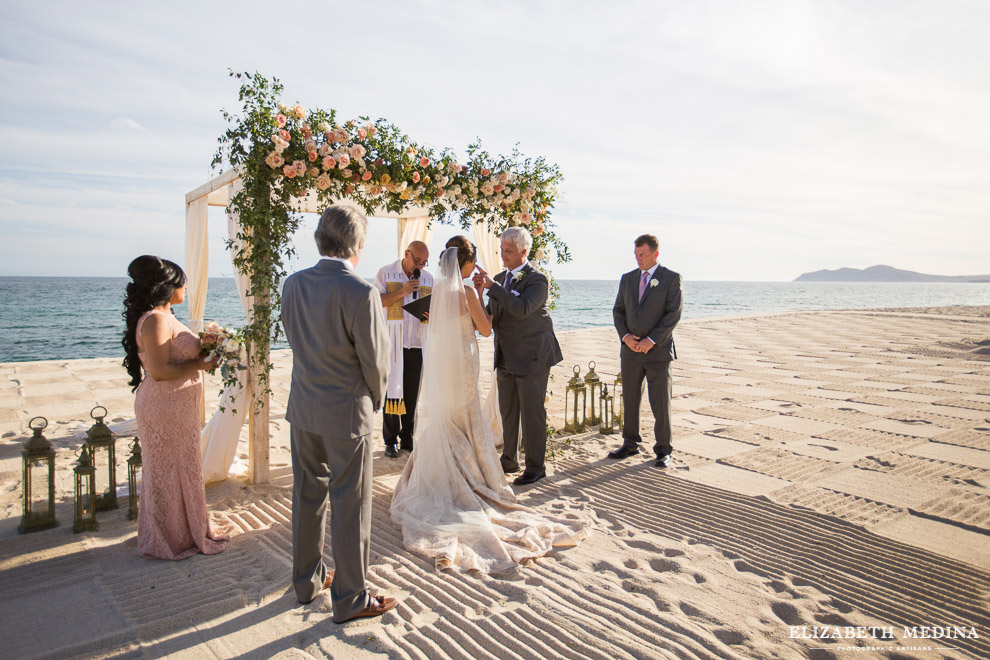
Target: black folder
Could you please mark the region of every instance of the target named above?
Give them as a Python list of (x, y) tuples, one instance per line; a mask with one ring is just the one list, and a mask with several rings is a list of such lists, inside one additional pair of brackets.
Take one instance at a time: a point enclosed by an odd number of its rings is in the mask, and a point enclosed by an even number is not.
[(418, 298), (410, 303), (403, 305), (403, 309), (420, 320), (421, 321), (425, 321), (424, 314), (429, 311), (431, 295), (428, 295), (424, 297)]

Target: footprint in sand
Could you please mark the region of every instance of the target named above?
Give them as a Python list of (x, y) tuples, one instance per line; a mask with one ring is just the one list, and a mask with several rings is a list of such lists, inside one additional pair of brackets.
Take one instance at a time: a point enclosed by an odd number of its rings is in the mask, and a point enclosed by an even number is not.
[(752, 573), (760, 577), (767, 578), (771, 577), (768, 573), (751, 565), (743, 560), (738, 560), (733, 563), (735, 569), (740, 572), (747, 572)]
[(777, 601), (771, 604), (771, 609), (776, 616), (787, 625), (803, 625), (805, 621), (797, 607), (790, 603)]
[(690, 603), (683, 602), (679, 604), (680, 610), (686, 615), (694, 619), (705, 621), (705, 622), (721, 626), (722, 622), (712, 615), (706, 613), (690, 604)]
[(738, 631), (729, 629), (717, 629), (711, 632), (721, 643), (728, 645), (736, 645), (743, 644), (748, 638), (742, 633)]
[(668, 559), (659, 558), (655, 559), (651, 559), (649, 562), (650, 567), (656, 572), (665, 573), (669, 572), (678, 573), (681, 571), (681, 567), (678, 563)]
[(829, 451), (838, 451), (838, 448), (826, 445), (817, 444), (813, 443), (809, 443), (809, 445), (807, 446), (813, 447), (817, 447), (825, 449)]
[(933, 423), (929, 421), (921, 419), (915, 419), (907, 418), (909, 419), (892, 418), (888, 418), (894, 421), (898, 421), (906, 424), (923, 425), (930, 425)]

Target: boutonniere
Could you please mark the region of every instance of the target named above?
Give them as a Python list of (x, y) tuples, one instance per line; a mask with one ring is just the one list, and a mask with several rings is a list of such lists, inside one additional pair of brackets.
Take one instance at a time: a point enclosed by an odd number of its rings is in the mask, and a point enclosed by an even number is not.
[(523, 270), (516, 274), (511, 277), (512, 281), (516, 282), (520, 282), (528, 275), (528, 271)]
[(651, 279), (648, 286), (652, 288), (658, 286), (658, 281), (654, 279)]

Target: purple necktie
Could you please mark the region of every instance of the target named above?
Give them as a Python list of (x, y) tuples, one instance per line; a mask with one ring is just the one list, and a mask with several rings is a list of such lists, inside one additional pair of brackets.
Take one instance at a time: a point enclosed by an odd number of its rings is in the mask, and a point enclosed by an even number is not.
[(643, 271), (642, 277), (639, 289), (639, 301), (641, 302), (642, 299), (646, 290), (650, 275), (649, 271)]

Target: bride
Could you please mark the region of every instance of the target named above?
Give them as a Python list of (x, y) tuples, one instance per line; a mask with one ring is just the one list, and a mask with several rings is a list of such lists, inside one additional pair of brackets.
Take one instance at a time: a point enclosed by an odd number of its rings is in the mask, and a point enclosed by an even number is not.
[(402, 528), (405, 548), (436, 559), (436, 567), (462, 571), (475, 570), (487, 573), (507, 573), (524, 561), (550, 553), (554, 547), (574, 546), (587, 535), (586, 524), (545, 516), (516, 502), (514, 494), (505, 481), (491, 425), (482, 417), (478, 385), (480, 369), (476, 330), (486, 337), (491, 334), (491, 321), (476, 290), (462, 284), (475, 268), (477, 250), (464, 236), (454, 236), (440, 258), (440, 276), (433, 289), (430, 308), (430, 326), (425, 343), (423, 374), (415, 426), (414, 449), (396, 486), (391, 505), (392, 521)]

